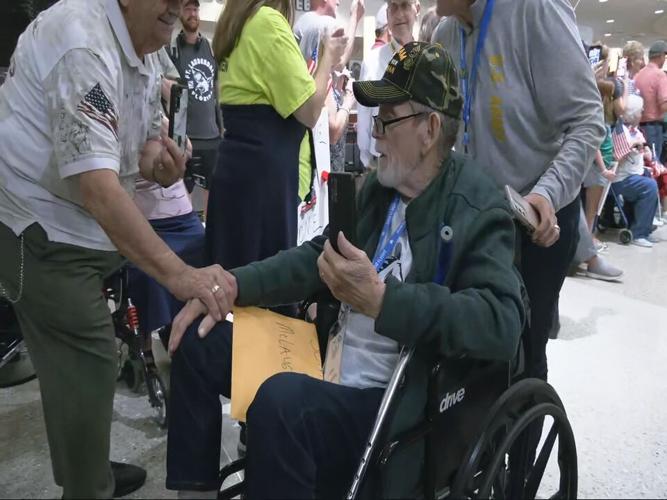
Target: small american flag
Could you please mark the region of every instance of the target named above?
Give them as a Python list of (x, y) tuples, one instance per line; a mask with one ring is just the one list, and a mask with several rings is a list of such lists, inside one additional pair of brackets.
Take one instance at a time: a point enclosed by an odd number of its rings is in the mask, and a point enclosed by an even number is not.
[(118, 116), (115, 108), (102, 89), (98, 82), (77, 106), (77, 110), (99, 123), (109, 130), (114, 136), (118, 141)]
[(633, 143), (637, 133), (641, 136), (641, 132), (628, 129), (628, 127), (624, 125), (621, 130), (614, 130), (612, 133), (612, 139), (615, 159), (619, 161), (625, 157), (633, 151), (629, 137), (629, 135), (633, 135)]
[(308, 70), (311, 75), (313, 75), (315, 71), (317, 65), (318, 55), (318, 47), (316, 47), (312, 52), (311, 57), (306, 59)]

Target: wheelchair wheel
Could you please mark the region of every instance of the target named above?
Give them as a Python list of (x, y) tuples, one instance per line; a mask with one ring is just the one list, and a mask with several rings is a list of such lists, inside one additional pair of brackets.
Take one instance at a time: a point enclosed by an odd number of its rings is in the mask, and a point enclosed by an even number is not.
[(132, 358), (126, 360), (121, 371), (121, 377), (125, 382), (130, 390), (136, 393), (140, 392), (141, 385), (144, 380), (143, 368), (141, 360)]
[[(551, 386), (541, 380), (526, 379), (509, 388), (494, 405), (490, 411), (479, 439), (469, 450), (464, 459), (453, 484), (450, 497), (458, 498), (535, 498), (542, 482), (547, 464), (557, 441), (558, 445), (557, 462), (559, 471), (558, 490), (553, 494), (547, 491), (546, 496), (552, 498), (577, 498), (577, 458), (574, 437), (560, 399)], [(541, 446), (533, 456), (545, 418), (553, 422)], [(546, 493), (540, 491), (540, 496)]]
[(630, 243), (633, 239), (633, 235), (631, 231), (628, 229), (622, 229), (619, 233), (619, 240), (622, 244), (626, 245)]
[(148, 375), (147, 385), (149, 400), (154, 412), (154, 418), (157, 424), (162, 428), (166, 428), (167, 424), (168, 413), (167, 392), (164, 384), (158, 374), (149, 370)]
[(0, 388), (7, 388), (17, 386), (36, 379), (36, 373), (34, 368), (26, 346), (22, 343), (8, 361), (0, 369)]

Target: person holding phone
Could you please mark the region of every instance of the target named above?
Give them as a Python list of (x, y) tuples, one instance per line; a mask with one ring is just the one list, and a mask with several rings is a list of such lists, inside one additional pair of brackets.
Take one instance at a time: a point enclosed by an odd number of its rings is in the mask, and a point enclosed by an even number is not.
[(540, 225), (532, 234), (521, 232), (521, 268), (531, 302), (531, 321), (524, 339), (526, 351), (526, 375), (543, 379), (548, 377), (546, 346), (550, 333), (558, 328), (558, 304), (560, 291), (577, 246), (580, 209), (579, 193), (584, 175), (590, 167), (605, 135), (601, 99), (587, 55), (583, 50), (572, 5), (566, 0), (437, 0), (437, 12), (447, 17), (436, 30), (432, 39), (453, 51), (458, 70), (468, 75), (464, 89), (464, 117), (456, 149), (469, 154), (482, 165), (501, 187), (509, 183), (539, 213)]
[[(427, 394), (426, 378), (437, 358), (466, 356), (491, 360), (509, 360), (515, 356), (525, 316), (521, 280), (513, 266), (515, 237), (513, 220), (500, 191), (472, 160), (450, 150), (455, 141), (462, 105), (456, 70), (449, 54), (440, 46), (412, 41), (395, 54), (381, 80), (356, 82), (353, 87), (358, 102), (379, 107), (373, 131), (380, 154), (377, 171), (369, 175), (356, 201), (357, 235), (334, 233), (332, 227), (310, 241), (265, 260), (233, 269), (234, 287), (225, 288), (229, 304), (266, 306), (318, 297), (317, 329), (321, 345), (327, 345), (327, 336), (343, 345), (340, 358), (324, 352), (324, 381), (293, 373), (282, 373), (268, 379), (260, 387), (247, 415), (248, 443), (245, 476), (248, 498), (344, 498), (361, 455), (383, 394), (399, 355), (399, 346), (417, 347), (414, 369), (407, 378), (391, 435), (404, 432), (422, 420)], [(195, 490), (216, 489), (220, 447), (220, 394), (230, 396), (232, 324), (215, 322), (200, 301), (190, 301), (175, 319), (168, 344), (172, 357), (170, 422), (168, 452), (169, 477), (174, 477), (177, 459)], [(386, 494), (389, 498), (411, 498), (419, 481), (423, 441), (417, 440), (400, 464), (389, 462), (387, 475), (400, 478)], [(334, 207), (354, 214), (354, 185), (349, 184)], [(349, 227), (343, 220), (337, 227)]]

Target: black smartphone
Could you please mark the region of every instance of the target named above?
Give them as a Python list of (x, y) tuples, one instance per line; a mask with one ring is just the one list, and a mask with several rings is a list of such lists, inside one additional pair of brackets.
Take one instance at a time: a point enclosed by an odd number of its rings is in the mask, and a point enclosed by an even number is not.
[(187, 85), (179, 81), (172, 84), (170, 93), (169, 114), (169, 123), (168, 136), (175, 141), (183, 154), (186, 148), (187, 115), (188, 99), (188, 89)]
[(357, 246), (357, 227), (356, 194), (355, 179), (353, 174), (346, 172), (330, 172), (328, 179), (329, 213), (329, 239), (334, 249), (340, 253), (338, 247), (338, 233), (342, 231), (347, 239), (354, 245)]

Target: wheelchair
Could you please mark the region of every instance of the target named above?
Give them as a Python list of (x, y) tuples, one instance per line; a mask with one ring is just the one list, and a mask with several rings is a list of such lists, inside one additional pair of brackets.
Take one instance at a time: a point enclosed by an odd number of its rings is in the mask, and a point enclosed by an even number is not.
[[(103, 294), (110, 308), (116, 337), (119, 341), (118, 353), (119, 357), (119, 365), (118, 380), (124, 380), (130, 389), (136, 392), (140, 391), (142, 382), (146, 383), (149, 401), (154, 413), (154, 418), (161, 428), (167, 427), (167, 389), (158, 371), (150, 349), (145, 348), (152, 339), (139, 329), (138, 312), (128, 295), (128, 268), (124, 267), (111, 274), (104, 282)], [(16, 386), (35, 379), (36, 375), (21, 333), (20, 327), (11, 304), (4, 300), (0, 300), (0, 388)]]
[(625, 203), (622, 199), (615, 191), (612, 184), (609, 189), (609, 193), (605, 201), (600, 215), (597, 219), (596, 225), (599, 232), (603, 233), (610, 229), (619, 229), (618, 237), (620, 243), (627, 245), (631, 243), (633, 239), (632, 231), (629, 228), (632, 215), (632, 208), (631, 204)]
[(0, 388), (8, 388), (26, 383), (36, 378), (35, 370), (33, 366), (22, 336), (19, 324), (12, 307), (10, 303), (4, 299), (0, 299)]
[(128, 266), (124, 266), (109, 276), (104, 283), (104, 296), (109, 304), (116, 337), (120, 342), (118, 348), (118, 381), (123, 380), (134, 393), (141, 392), (143, 382), (145, 384), (150, 405), (153, 410), (153, 418), (161, 428), (166, 428), (168, 415), (168, 401), (167, 390), (158, 370), (150, 347), (152, 340), (151, 332), (142, 332), (139, 325), (139, 312), (129, 296)]
[[(540, 494), (553, 498), (576, 498), (578, 481), (576, 444), (563, 404), (553, 388), (541, 379), (520, 378), (522, 360), (506, 363), (466, 359), (442, 359), (433, 366), (428, 382), (428, 398), (422, 421), (412, 428), (397, 435), (390, 435), (392, 415), (416, 351), (403, 348), (381, 403), (364, 452), (350, 486), (347, 498), (385, 498), (393, 496), (387, 488), (389, 482), (402, 480), (389, 470), (393, 459), (400, 459), (401, 452), (419, 443), (424, 442), (421, 472), (416, 490), (406, 495), (412, 498), (536, 498), (550, 458), (557, 443), (557, 461), (559, 472), (556, 491), (552, 494), (540, 490)], [(233, 498), (244, 494), (245, 480), (223, 489), (223, 484), (234, 474), (244, 470), (246, 461), (243, 457), (221, 468), (219, 499)], [(533, 455), (545, 417), (549, 417), (552, 423), (534, 459)]]

